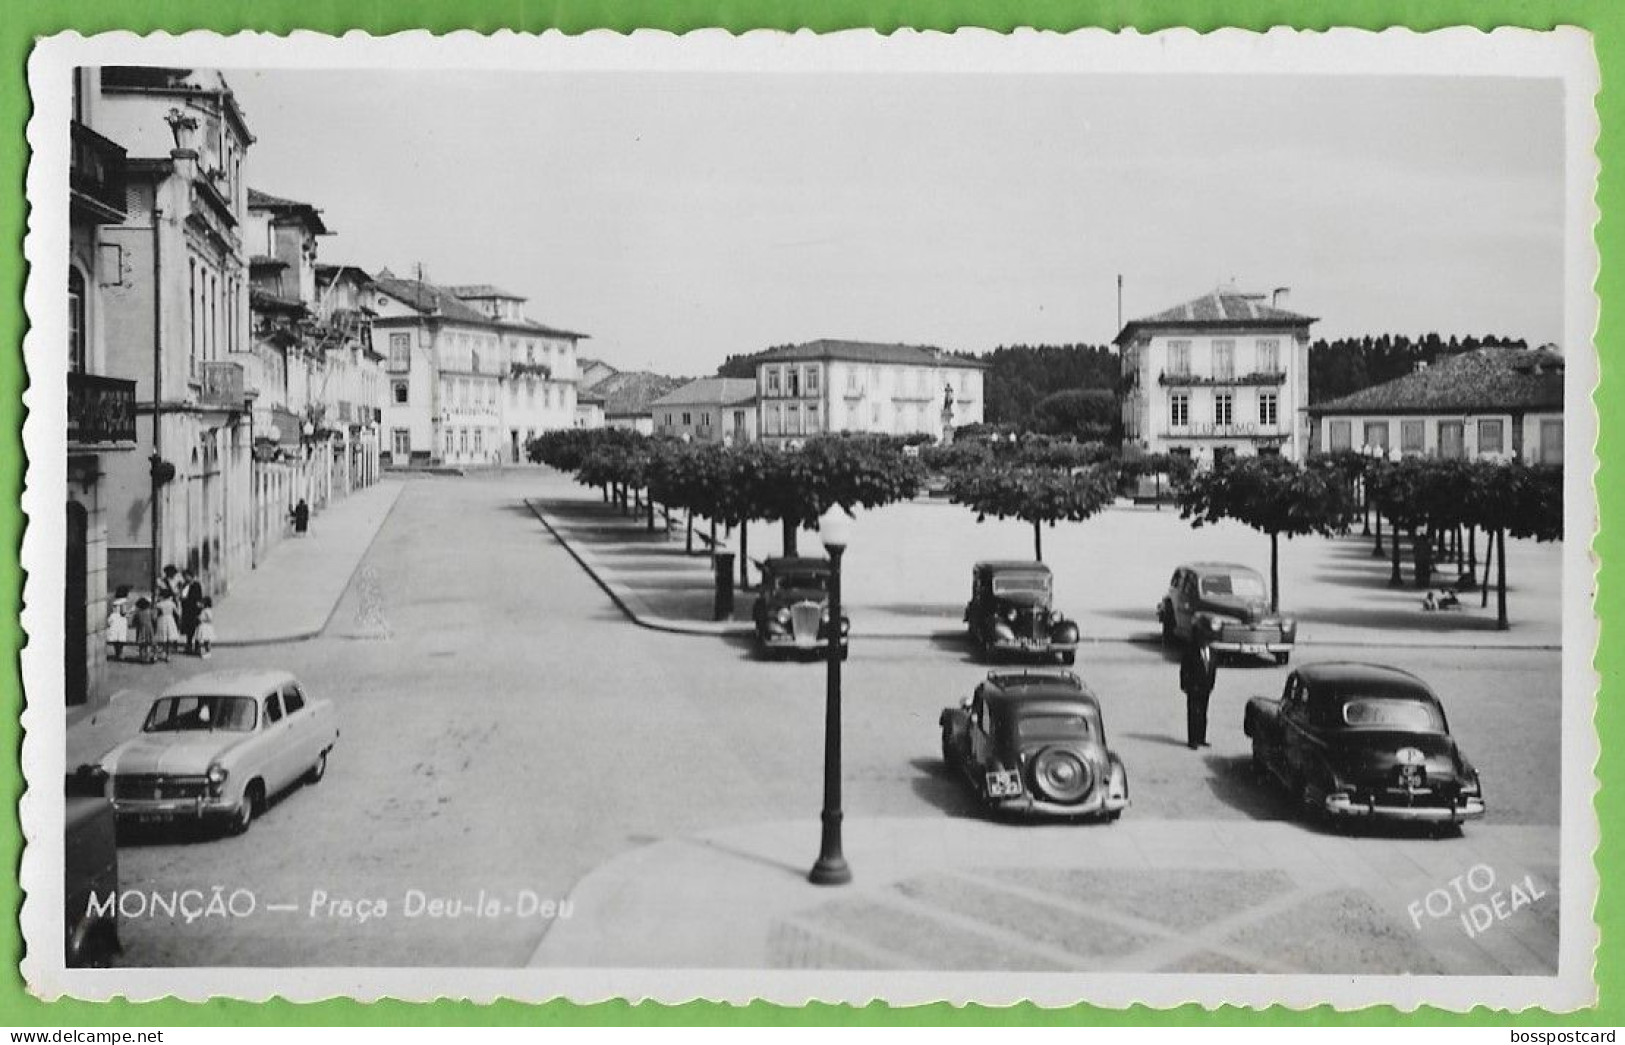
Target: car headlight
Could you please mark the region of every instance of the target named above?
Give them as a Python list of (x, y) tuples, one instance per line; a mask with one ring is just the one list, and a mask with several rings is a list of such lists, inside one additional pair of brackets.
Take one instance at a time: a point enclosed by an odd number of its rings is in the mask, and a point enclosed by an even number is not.
[(840, 628), (841, 635), (844, 636), (848, 635), (850, 628), (850, 624), (849, 620), (843, 617)]
[(826, 605), (821, 612), (820, 622), (826, 624), (830, 621), (831, 617), (829, 608)]
[(1004, 612), (1004, 616), (1005, 620), (1011, 623), (1014, 623), (1016, 619), (1016, 611), (1012, 608), (1007, 608)]
[(789, 625), (791, 621), (791, 614), (787, 608), (781, 608), (776, 615), (776, 621), (782, 625)]
[(211, 764), (206, 771), (205, 777), (210, 789), (211, 793), (218, 795), (222, 790), (229, 772), (217, 762)]

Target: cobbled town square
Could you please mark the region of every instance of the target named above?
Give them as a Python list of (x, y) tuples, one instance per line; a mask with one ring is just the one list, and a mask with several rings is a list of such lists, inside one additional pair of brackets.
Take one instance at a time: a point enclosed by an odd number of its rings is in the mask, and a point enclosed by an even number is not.
[(1592, 610), (1574, 572), (1589, 534), (1589, 385), (1595, 350), (1567, 309), (1564, 93), (1543, 78), (837, 73), (325, 67), (76, 58), (47, 117), (67, 133), (63, 353), (30, 356), (33, 383), (67, 381), (62, 706), (32, 695), (60, 732), (64, 796), (51, 947), (67, 970), (426, 968), (580, 970), (1550, 978), (1593, 897), (1567, 894), (1574, 729), (1590, 729), (1565, 656)]

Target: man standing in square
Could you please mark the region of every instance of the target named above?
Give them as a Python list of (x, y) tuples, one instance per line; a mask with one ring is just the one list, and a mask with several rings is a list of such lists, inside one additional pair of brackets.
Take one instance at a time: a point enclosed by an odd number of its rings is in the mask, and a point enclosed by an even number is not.
[(1186, 697), (1187, 723), (1187, 746), (1192, 749), (1210, 746), (1206, 737), (1209, 700), (1216, 681), (1217, 664), (1216, 657), (1210, 646), (1211, 636), (1205, 624), (1199, 622), (1193, 625), (1191, 639), (1182, 656), (1180, 668), (1180, 685)]

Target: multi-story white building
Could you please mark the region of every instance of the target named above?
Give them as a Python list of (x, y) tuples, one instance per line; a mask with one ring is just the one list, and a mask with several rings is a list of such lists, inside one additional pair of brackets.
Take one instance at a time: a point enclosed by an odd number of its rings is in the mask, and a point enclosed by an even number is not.
[(983, 421), (983, 372), (987, 365), (931, 347), (825, 339), (771, 350), (758, 358), (756, 372), (758, 403), (757, 435), (762, 442), (779, 445), (817, 435), (844, 432), (943, 437), (944, 429)]
[(484, 286), (449, 288), (418, 279), (399, 279), (386, 269), (375, 277), (373, 340), (384, 352), (388, 385), (382, 421), (391, 463), (478, 465), (521, 460), (524, 443), (536, 433), (575, 426), (576, 344), (587, 335), (547, 327), (526, 318), (520, 310), (525, 299)]
[(1487, 348), (1459, 354), (1405, 376), (1308, 408), (1314, 423), (1316, 451), (1346, 451), (1462, 459), (1520, 460), (1526, 463), (1562, 464), (1564, 459), (1564, 358), (1552, 345), (1539, 349)]
[(245, 384), (240, 356), (249, 345), (248, 252), (243, 236), (247, 205), (242, 162), (253, 140), (226, 80), (216, 70), (149, 67), (103, 67), (97, 101), (98, 130), (126, 147), (126, 214), (121, 221), (100, 227), (100, 247), (107, 270), (100, 292), (107, 364), (113, 373), (136, 379), (136, 452), (104, 458), (108, 502), (107, 583), (147, 590), (166, 563), (195, 570), (209, 591), (219, 593), (252, 564), (251, 388)]
[(1123, 386), (1122, 417), (1125, 443), (1152, 453), (1184, 454), (1206, 465), (1227, 454), (1279, 454), (1299, 460), (1308, 452), (1308, 329), (1317, 319), (1284, 309), (1286, 289), (1276, 289), (1272, 298), (1224, 287), (1168, 310), (1128, 322), (1115, 340), (1120, 349)]

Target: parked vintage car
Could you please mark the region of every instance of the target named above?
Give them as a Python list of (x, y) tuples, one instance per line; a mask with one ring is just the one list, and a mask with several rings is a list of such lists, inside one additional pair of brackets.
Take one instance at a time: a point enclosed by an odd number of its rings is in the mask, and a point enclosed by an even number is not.
[(1270, 610), (1270, 594), (1261, 574), (1249, 567), (1234, 563), (1188, 563), (1177, 568), (1156, 611), (1164, 641), (1190, 641), (1197, 627), (1206, 627), (1214, 652), (1270, 656), (1279, 664), (1287, 664), (1296, 642), (1297, 620)]
[(953, 771), (963, 775), (977, 795), (991, 810), (1059, 817), (1100, 817), (1115, 821), (1129, 802), (1126, 770), (1120, 758), (1108, 749), (1099, 700), (1083, 681), (1071, 671), (1042, 669), (992, 672), (958, 706), (945, 709), (939, 717), (943, 760)]
[[(765, 653), (826, 650), (834, 631), (830, 624), (828, 603), (831, 565), (827, 559), (810, 557), (779, 557), (766, 559), (761, 566), (761, 586), (752, 610), (759, 648)], [(838, 633), (843, 646), (849, 631), (849, 619), (843, 612)]]
[(1053, 573), (1044, 563), (1033, 561), (987, 561), (974, 564), (972, 594), (963, 616), (972, 643), (985, 660), (1003, 656), (1053, 657), (1062, 664), (1073, 664), (1080, 637), (1078, 624), (1053, 608)]
[(172, 686), (151, 705), (139, 735), (110, 750), (100, 762), (113, 779), (113, 802), (120, 822), (220, 822), (232, 833), (244, 833), (271, 798), (302, 780), (318, 782), (326, 771), (328, 757), (339, 736), (336, 711), (330, 700), (308, 697), (293, 675), (281, 670), (203, 673)]
[(117, 908), (119, 882), (115, 812), (108, 795), (109, 779), (100, 767), (87, 765), (68, 775), (65, 782), (64, 891), (65, 964), (69, 967), (98, 967), (108, 965), (121, 950)]
[(1245, 706), (1243, 727), (1252, 741), (1253, 763), (1260, 775), (1278, 780), (1309, 809), (1336, 819), (1364, 818), (1423, 822), (1446, 828), (1484, 816), (1485, 805), (1478, 775), (1452, 738), (1441, 703), (1424, 681), (1397, 668), (1361, 663), (1325, 663), (1303, 666), (1289, 676), (1280, 699), (1253, 697)]

